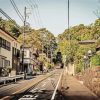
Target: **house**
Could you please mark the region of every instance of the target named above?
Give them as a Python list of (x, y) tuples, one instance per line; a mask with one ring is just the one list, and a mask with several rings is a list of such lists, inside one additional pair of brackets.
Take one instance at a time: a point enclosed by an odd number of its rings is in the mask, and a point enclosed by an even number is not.
[(32, 48), (28, 46), (22, 46), (21, 48), (21, 52), (25, 51), (24, 52), (24, 57), (21, 57), (24, 59), (21, 59), (20, 63), (21, 61), (22, 71), (27, 73), (28, 74), (32, 74), (33, 72), (33, 67), (34, 57)]
[(16, 74), (20, 71), (20, 56), (19, 58), (20, 54), (20, 45), (16, 38), (13, 36), (8, 32), (1, 28), (0, 29), (0, 76), (6, 76), (10, 73), (15, 75)]

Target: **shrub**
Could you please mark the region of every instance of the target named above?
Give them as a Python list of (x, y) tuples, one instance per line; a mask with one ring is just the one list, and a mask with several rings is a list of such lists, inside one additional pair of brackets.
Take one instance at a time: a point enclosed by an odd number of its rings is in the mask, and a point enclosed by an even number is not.
[(91, 57), (90, 62), (91, 63), (91, 67), (98, 66), (100, 65), (100, 56), (98, 55), (93, 55), (95, 56)]

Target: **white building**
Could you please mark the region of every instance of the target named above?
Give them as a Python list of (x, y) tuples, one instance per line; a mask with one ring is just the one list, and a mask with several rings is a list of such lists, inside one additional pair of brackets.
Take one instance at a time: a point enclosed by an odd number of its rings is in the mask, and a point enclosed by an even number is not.
[[(29, 74), (33, 73), (33, 59), (34, 59), (33, 55), (32, 51), (33, 52), (31, 47), (25, 46), (24, 47), (24, 54), (23, 63), (21, 58), (21, 64), (23, 68), (22, 68), (24, 72), (27, 72), (25, 73)], [(23, 48), (21, 48), (21, 53), (23, 50)]]

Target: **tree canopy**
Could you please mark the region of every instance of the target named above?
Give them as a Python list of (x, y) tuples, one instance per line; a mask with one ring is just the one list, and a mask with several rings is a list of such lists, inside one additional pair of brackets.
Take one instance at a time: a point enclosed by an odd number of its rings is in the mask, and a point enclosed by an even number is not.
[[(66, 56), (66, 61), (67, 65), (69, 61), (70, 62), (75, 63), (76, 67), (77, 72), (78, 71), (81, 71), (82, 70), (83, 62), (83, 56), (89, 51), (87, 50), (92, 50), (92, 52), (95, 52), (96, 50), (96, 46), (99, 45), (100, 45), (100, 37), (99, 39), (100, 35), (100, 19), (97, 19), (95, 22), (87, 26), (86, 26), (83, 24), (77, 25), (69, 28), (69, 30), (67, 29), (61, 34), (59, 34), (58, 39), (58, 51), (60, 50), (64, 56), (65, 54)], [(86, 41), (88, 40), (97, 40), (98, 42), (93, 44), (83, 45), (79, 44), (79, 41)]]

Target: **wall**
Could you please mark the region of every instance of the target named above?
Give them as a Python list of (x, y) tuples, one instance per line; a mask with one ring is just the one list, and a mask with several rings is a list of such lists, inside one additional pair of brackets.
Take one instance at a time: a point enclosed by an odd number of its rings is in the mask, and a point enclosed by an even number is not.
[(100, 97), (100, 67), (96, 67), (92, 69), (88, 69), (83, 72), (76, 75), (76, 78), (79, 80), (83, 81), (83, 84), (88, 87), (88, 88)]

